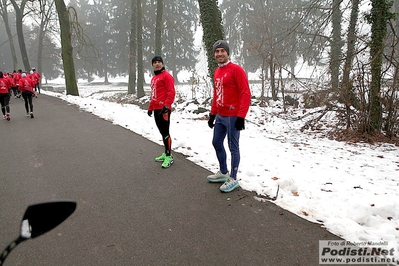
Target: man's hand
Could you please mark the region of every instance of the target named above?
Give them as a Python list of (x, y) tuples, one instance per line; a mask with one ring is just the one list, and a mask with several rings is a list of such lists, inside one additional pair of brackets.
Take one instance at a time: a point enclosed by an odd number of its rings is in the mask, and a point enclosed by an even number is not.
[(209, 115), (208, 126), (212, 129), (214, 126), (214, 121), (216, 117), (216, 115), (210, 114)]
[(238, 130), (243, 130), (245, 129), (244, 120), (245, 122), (244, 118), (240, 117), (237, 117), (235, 124), (235, 128)]
[(161, 111), (162, 114), (167, 113), (170, 109), (166, 106), (164, 106)]
[(153, 111), (152, 110), (148, 110), (147, 112), (148, 116), (150, 116), (151, 118), (152, 114)]

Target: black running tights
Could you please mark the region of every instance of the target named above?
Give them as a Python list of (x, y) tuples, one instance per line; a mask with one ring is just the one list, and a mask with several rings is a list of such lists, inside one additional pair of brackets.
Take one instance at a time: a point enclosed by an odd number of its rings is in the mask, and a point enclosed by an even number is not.
[(7, 92), (7, 94), (0, 94), (0, 101), (1, 109), (4, 116), (6, 113), (10, 113), (9, 100), (10, 102), (10, 96)]
[(171, 156), (171, 144), (172, 140), (171, 140), (169, 132), (171, 111), (170, 110), (166, 113), (162, 113), (162, 111), (160, 110), (154, 110), (154, 118), (157, 126), (162, 136), (164, 145), (165, 147), (165, 152), (167, 156)]
[(33, 108), (32, 97), (33, 94), (31, 92), (25, 91), (26, 92), (22, 92), (22, 96), (25, 102), (25, 108), (27, 113), (29, 113), (29, 106), (30, 108), (30, 112), (33, 112)]

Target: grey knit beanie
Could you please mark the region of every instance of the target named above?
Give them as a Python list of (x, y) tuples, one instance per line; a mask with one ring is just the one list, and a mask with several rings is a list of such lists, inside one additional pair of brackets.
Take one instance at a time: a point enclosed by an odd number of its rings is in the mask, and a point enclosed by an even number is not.
[(218, 42), (217, 40), (213, 46), (213, 51), (216, 52), (214, 51), (218, 48), (224, 48), (222, 49), (226, 50), (226, 51), (229, 56), (229, 46), (227, 42), (223, 40), (218, 40)]

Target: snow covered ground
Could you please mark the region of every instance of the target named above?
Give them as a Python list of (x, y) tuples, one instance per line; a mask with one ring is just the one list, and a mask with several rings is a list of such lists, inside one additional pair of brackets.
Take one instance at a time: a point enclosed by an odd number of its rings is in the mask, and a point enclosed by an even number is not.
[[(267, 107), (251, 106), (246, 123), (246, 130), (242, 131), (240, 145), (242, 157), (238, 176), (242, 189), (254, 191), (259, 195), (258, 200), (277, 197), (274, 203), (312, 222), (323, 224), (329, 231), (350, 241), (391, 241), (396, 247), (396, 257), (399, 261), (399, 147), (389, 144), (346, 143), (329, 140), (322, 132), (329, 129), (324, 126), (317, 132), (300, 130), (307, 120), (321, 114), (310, 115), (303, 119), (296, 119), (305, 113), (311, 113), (318, 110), (307, 110), (303, 108), (291, 109), (284, 115), (281, 102), (270, 102)], [(162, 145), (161, 138), (152, 117), (148, 117), (146, 111), (134, 104), (118, 103), (108, 100), (116, 95), (128, 99), (126, 85), (109, 85), (91, 85), (79, 84), (80, 97), (66, 96), (64, 92), (41, 91), (42, 93), (60, 98), (87, 111), (137, 133), (150, 140)], [(208, 112), (196, 114), (193, 111), (198, 109), (198, 104), (194, 104), (192, 99), (193, 93), (190, 85), (176, 85), (177, 97), (171, 119), (171, 131), (173, 150), (188, 156), (189, 160), (213, 172), (218, 170), (217, 159), (211, 143), (212, 131), (207, 125), (206, 116)], [(199, 104), (203, 107), (210, 108), (202, 103), (210, 89), (202, 88)], [(251, 85), (253, 95), (258, 96), (258, 85)], [(324, 122), (334, 118), (334, 114), (328, 114), (323, 117)], [(160, 146), (159, 153), (163, 152)]]

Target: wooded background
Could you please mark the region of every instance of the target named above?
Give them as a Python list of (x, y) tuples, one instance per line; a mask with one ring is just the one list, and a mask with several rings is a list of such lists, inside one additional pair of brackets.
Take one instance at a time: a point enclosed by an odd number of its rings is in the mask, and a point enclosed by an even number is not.
[[(251, 0), (242, 1), (190, 0), (185, 1), (169, 0), (72, 0), (66, 3), (62, 0), (0, 0), (0, 37), (0, 69), (5, 72), (21, 69), (29, 71), (33, 66), (44, 76), (42, 82), (64, 75), (67, 82), (67, 94), (79, 95), (76, 78), (86, 79), (90, 82), (94, 76), (102, 77), (107, 84), (110, 77), (129, 75), (128, 93), (144, 97), (144, 74), (152, 72), (150, 61), (155, 54), (163, 57), (168, 70), (172, 73), (177, 83), (181, 82), (176, 74), (184, 70), (190, 72), (193, 80), (201, 80), (196, 68), (201, 52), (207, 56), (208, 71), (202, 79), (212, 79), (212, 73), (217, 66), (213, 57), (212, 44), (219, 39), (226, 39), (230, 45), (230, 53), (233, 61), (240, 64), (247, 72), (256, 73), (258, 78), (250, 82), (261, 82), (262, 92), (256, 96), (261, 102), (286, 100), (286, 94), (290, 92), (287, 81), (297, 78), (298, 70), (305, 64), (319, 70), (318, 76), (301, 77), (302, 100), (310, 107), (322, 106), (340, 111), (347, 128), (365, 132), (383, 131), (390, 135), (398, 134), (398, 98), (399, 28), (398, 19), (399, 1), (375, 0)], [(203, 32), (202, 43), (197, 45), (194, 38), (199, 31)]]

